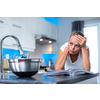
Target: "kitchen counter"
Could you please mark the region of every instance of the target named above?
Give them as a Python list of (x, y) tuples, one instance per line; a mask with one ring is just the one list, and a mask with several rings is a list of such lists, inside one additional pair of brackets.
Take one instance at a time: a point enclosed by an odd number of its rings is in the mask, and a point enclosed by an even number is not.
[(86, 83), (89, 84), (94, 83), (94, 85), (97, 81), (97, 76), (100, 74), (97, 73), (93, 75), (87, 74), (83, 75), (71, 76), (60, 75), (62, 76), (46, 76), (42, 73), (36, 73), (38, 74), (31, 76), (33, 77), (19, 77), (12, 73), (3, 73), (5, 74), (0, 74), (0, 83), (3, 84), (75, 84), (79, 83), (80, 85), (80, 82), (84, 84), (84, 81), (90, 80)]

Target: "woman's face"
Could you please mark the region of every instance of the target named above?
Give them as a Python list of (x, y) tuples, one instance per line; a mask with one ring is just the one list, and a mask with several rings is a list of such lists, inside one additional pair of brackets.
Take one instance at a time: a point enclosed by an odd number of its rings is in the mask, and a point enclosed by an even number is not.
[(68, 46), (69, 50), (69, 53), (74, 55), (78, 53), (81, 49), (80, 45), (78, 44), (75, 37), (77, 36), (72, 35), (70, 38)]

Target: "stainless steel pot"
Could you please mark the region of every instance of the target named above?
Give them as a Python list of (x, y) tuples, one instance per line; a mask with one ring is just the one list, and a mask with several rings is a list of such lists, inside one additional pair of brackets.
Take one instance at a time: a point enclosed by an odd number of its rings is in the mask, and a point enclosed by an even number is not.
[(18, 75), (16, 76), (25, 77), (29, 77), (36, 74), (40, 68), (40, 59), (27, 59), (21, 58), (23, 59), (11, 59), (7, 60), (9, 61), (10, 68), (14, 74)]

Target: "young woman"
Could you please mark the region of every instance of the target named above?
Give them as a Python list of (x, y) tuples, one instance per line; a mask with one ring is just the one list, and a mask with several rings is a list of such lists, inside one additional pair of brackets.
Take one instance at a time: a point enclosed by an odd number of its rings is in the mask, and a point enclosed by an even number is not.
[(59, 55), (57, 61), (55, 65), (55, 69), (56, 71), (66, 69), (64, 70), (75, 69), (82, 69), (90, 71), (90, 67), (89, 54), (89, 49), (87, 45), (86, 47), (86, 37), (84, 37), (84, 36), (81, 32), (77, 31), (75, 32), (73, 32), (70, 37), (69, 42), (64, 44), (65, 45), (61, 46), (59, 53)]

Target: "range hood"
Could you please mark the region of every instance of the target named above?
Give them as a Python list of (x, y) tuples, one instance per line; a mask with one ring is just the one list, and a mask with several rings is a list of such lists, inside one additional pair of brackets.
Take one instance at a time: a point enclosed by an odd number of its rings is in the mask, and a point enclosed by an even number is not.
[(35, 35), (36, 43), (43, 44), (48, 44), (54, 42), (56, 42), (56, 40), (48, 37), (47, 36), (42, 34), (43, 35), (36, 35), (38, 34)]

